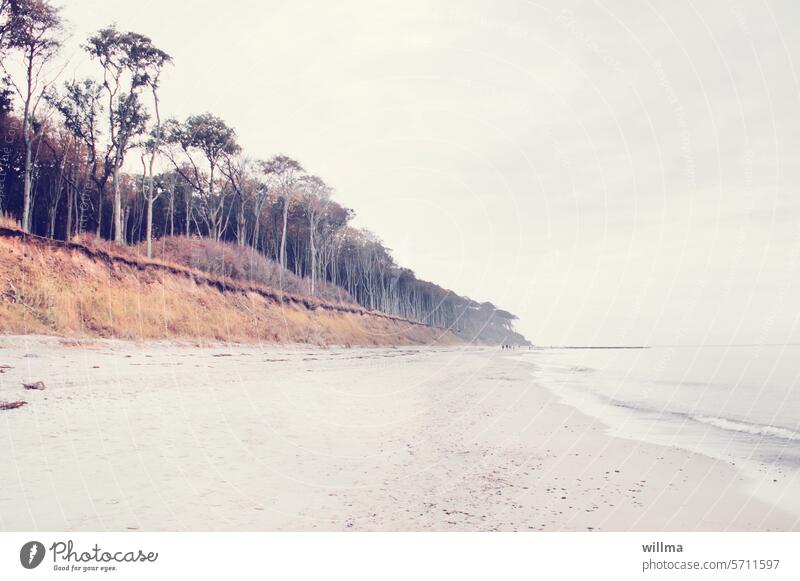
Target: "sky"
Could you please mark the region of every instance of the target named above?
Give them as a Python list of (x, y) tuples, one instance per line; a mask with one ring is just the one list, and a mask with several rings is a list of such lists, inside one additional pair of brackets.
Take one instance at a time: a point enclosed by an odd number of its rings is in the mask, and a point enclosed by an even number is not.
[(357, 225), (369, 228), (417, 275), (480, 301), (488, 300), (520, 317), (516, 327), (537, 345), (704, 344), (800, 342), (800, 80), (800, 40), (791, 27), (800, 21), (800, 5), (793, 1), (517, 1), (431, 0), (159, 2), (120, 0), (70, 0), (63, 8), (72, 30), (66, 76), (95, 73), (78, 46), (91, 32), (110, 23), (148, 35), (176, 61), (163, 77), (163, 113), (178, 117), (210, 111), (233, 125), (245, 150), (255, 158), (287, 153), (336, 188), (336, 199), (357, 212)]

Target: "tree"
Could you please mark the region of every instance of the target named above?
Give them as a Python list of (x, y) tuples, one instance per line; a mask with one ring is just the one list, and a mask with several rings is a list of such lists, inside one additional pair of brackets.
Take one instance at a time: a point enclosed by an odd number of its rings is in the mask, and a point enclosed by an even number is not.
[(302, 200), (308, 220), (309, 248), (311, 262), (310, 271), (310, 295), (315, 295), (315, 283), (317, 276), (317, 255), (316, 238), (319, 221), (326, 211), (328, 207), (332, 190), (322, 179), (316, 176), (302, 176), (299, 181), (302, 194)]
[(155, 160), (161, 147), (163, 137), (158, 92), (160, 76), (164, 66), (172, 61), (171, 57), (163, 52), (156, 56), (161, 58), (153, 58), (151, 65), (151, 73), (147, 79), (147, 83), (151, 90), (156, 121), (151, 137), (146, 146), (149, 151), (148, 178), (148, 184), (146, 194), (147, 211), (146, 246), (147, 257), (152, 258), (153, 205), (155, 200), (154, 195), (154, 177), (153, 173)]
[(295, 194), (299, 179), (304, 171), (303, 167), (295, 160), (284, 155), (277, 155), (263, 163), (262, 170), (272, 184), (283, 203), (282, 220), (282, 227), (280, 243), (279, 261), (284, 270), (287, 266), (286, 253), (286, 242), (289, 206)]
[(3, 9), (7, 14), (2, 36), (4, 45), (12, 52), (20, 54), (24, 73), (21, 82), (15, 81), (8, 71), (6, 58), (0, 59), (5, 74), (9, 76), (11, 84), (23, 105), (22, 130), (24, 149), (23, 198), (22, 227), (26, 232), (31, 230), (32, 203), (31, 188), (34, 162), (33, 155), (34, 144), (41, 135), (42, 124), (37, 122), (37, 111), (52, 80), (45, 77), (44, 69), (56, 56), (62, 43), (63, 24), (59, 9), (52, 6), (45, 0), (12, 0)]
[[(236, 141), (236, 132), (221, 119), (209, 113), (188, 117), (184, 124), (171, 119), (165, 125), (165, 138), (167, 142), (178, 147), (187, 163), (180, 163), (172, 151), (168, 153), (176, 170), (200, 196), (200, 211), (211, 238), (220, 241), (225, 224), (224, 206), (226, 199), (225, 189), (216, 187), (217, 176), (216, 172), (222, 160), (239, 152), (240, 148)], [(198, 153), (205, 157), (202, 165), (196, 159)]]
[[(47, 236), (51, 238), (55, 237), (57, 215), (60, 202), (65, 191), (69, 192), (69, 169), (76, 164), (77, 160), (71, 159), (74, 151), (76, 138), (72, 133), (62, 127), (59, 131), (53, 131), (43, 137), (42, 141), (49, 152), (49, 156), (38, 164), (42, 166), (49, 165), (47, 184)], [(65, 229), (67, 239), (69, 236), (69, 223)]]
[(133, 145), (133, 138), (144, 133), (148, 116), (140, 100), (140, 93), (144, 87), (150, 85), (165, 63), (171, 60), (167, 54), (153, 45), (150, 38), (134, 32), (121, 32), (113, 25), (99, 31), (89, 39), (84, 47), (89, 55), (98, 60), (103, 70), (102, 86), (107, 100), (106, 111), (108, 118), (108, 138), (110, 142), (113, 196), (113, 215), (114, 239), (117, 243), (124, 244), (124, 234), (119, 174), (126, 153)]
[(10, 27), (10, 19), (11, 0), (0, 0), (0, 56), (2, 56), (4, 51), (6, 48), (6, 34)]
[(238, 153), (234, 155), (224, 155), (221, 171), (228, 181), (234, 194), (237, 213), (236, 222), (236, 240), (238, 245), (245, 246), (247, 239), (247, 229), (246, 208), (249, 202), (255, 197), (258, 185), (251, 174), (252, 159)]
[(253, 226), (252, 245), (257, 250), (261, 247), (260, 238), (260, 230), (262, 210), (269, 195), (269, 188), (266, 183), (258, 179), (254, 178), (253, 205), (254, 222)]
[(10, 32), (12, 21), (12, 0), (0, 0), (0, 59), (4, 56), (5, 52), (9, 49), (8, 42), (9, 30)]
[[(111, 159), (113, 155), (113, 144), (107, 142), (104, 150), (101, 145), (101, 132), (99, 128), (99, 120), (102, 113), (101, 97), (102, 87), (90, 78), (82, 81), (70, 81), (65, 84), (63, 95), (52, 92), (47, 97), (50, 102), (63, 116), (65, 126), (85, 146), (89, 168), (89, 177), (94, 185), (98, 196), (95, 215), (97, 236), (101, 234), (102, 218), (103, 194), (113, 171)], [(81, 212), (78, 228), (79, 233), (84, 229), (85, 212)], [(87, 203), (80, 204), (84, 210)]]

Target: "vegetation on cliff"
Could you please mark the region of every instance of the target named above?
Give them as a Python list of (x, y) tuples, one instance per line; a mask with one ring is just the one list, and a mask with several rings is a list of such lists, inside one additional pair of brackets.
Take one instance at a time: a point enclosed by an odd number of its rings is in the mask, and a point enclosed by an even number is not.
[(172, 65), (172, 58), (144, 35), (106, 26), (84, 41), (85, 57), (95, 65), (96, 76), (63, 82), (58, 62), (66, 28), (58, 9), (47, 0), (0, 0), (0, 54), (6, 84), (0, 88), (0, 172), (0, 212), (8, 212), (24, 231), (55, 239), (87, 241), (88, 234), (130, 247), (145, 258), (159, 257), (216, 274), (251, 280), (288, 291), (341, 302), (353, 301), (363, 307), (449, 330), (465, 339), (501, 343), (525, 343), (525, 338), (513, 331), (514, 315), (487, 302), (479, 303), (416, 277), (412, 271), (397, 264), (390, 251), (374, 233), (352, 226), (354, 212), (335, 201), (334, 189), (296, 160), (280, 153), (269, 159), (254, 159), (242, 150), (235, 130), (213, 113), (194, 114), (182, 120), (166, 117), (160, 107), (159, 90), (162, 77)]

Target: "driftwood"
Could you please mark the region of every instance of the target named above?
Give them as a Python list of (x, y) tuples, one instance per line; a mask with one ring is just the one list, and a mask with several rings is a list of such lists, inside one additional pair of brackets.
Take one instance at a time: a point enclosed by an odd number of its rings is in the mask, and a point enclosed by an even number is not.
[(44, 390), (46, 386), (45, 386), (44, 382), (40, 381), (35, 381), (37, 382), (29, 383), (22, 383), (23, 387), (27, 390)]
[(0, 401), (0, 411), (5, 410), (9, 410), (18, 408), (28, 404), (26, 401), (18, 400), (19, 401), (8, 402)]

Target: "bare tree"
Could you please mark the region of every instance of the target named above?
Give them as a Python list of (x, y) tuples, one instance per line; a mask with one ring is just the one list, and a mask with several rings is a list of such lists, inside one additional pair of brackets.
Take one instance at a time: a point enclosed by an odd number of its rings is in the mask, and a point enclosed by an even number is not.
[(286, 245), (289, 207), (295, 195), (299, 179), (304, 171), (299, 162), (284, 155), (277, 155), (263, 164), (262, 169), (268, 180), (274, 184), (274, 188), (283, 203), (282, 220), (282, 229), (280, 242), (279, 261), (284, 270), (287, 266)]
[(199, 190), (203, 181), (201, 170), (194, 158), (192, 142), (192, 136), (187, 132), (185, 124), (173, 119), (169, 119), (164, 123), (163, 136), (165, 145), (163, 152), (172, 164), (175, 174), (180, 177), (187, 187), (183, 188), (183, 199), (184, 213), (183, 232), (185, 236), (189, 238), (192, 219), (192, 197), (194, 192)]
[(99, 31), (89, 39), (84, 47), (90, 56), (98, 60), (103, 70), (102, 86), (107, 100), (108, 138), (111, 144), (111, 162), (112, 172), (114, 241), (124, 244), (124, 234), (119, 174), (126, 153), (133, 145), (132, 139), (144, 132), (148, 116), (139, 98), (142, 88), (151, 83), (152, 79), (170, 59), (169, 55), (154, 46), (150, 38), (134, 32), (120, 32), (113, 25)]
[(153, 206), (155, 200), (154, 195), (154, 164), (162, 144), (162, 125), (160, 111), (160, 104), (158, 92), (160, 76), (164, 66), (173, 60), (166, 53), (158, 52), (151, 61), (151, 72), (147, 78), (147, 83), (151, 90), (156, 121), (152, 135), (147, 145), (149, 150), (148, 179), (148, 184), (146, 193), (147, 215), (146, 238), (146, 249), (148, 258), (152, 257)]
[(269, 196), (269, 186), (264, 182), (254, 177), (253, 207), (254, 221), (253, 228), (252, 245), (257, 251), (260, 247), (260, 241), (261, 235), (260, 227), (263, 207)]
[(3, 42), (12, 53), (18, 53), (21, 57), (24, 73), (21, 82), (16, 82), (7, 69), (7, 58), (0, 59), (0, 63), (23, 105), (22, 130), (24, 150), (23, 199), (22, 226), (25, 231), (30, 231), (32, 223), (32, 175), (34, 163), (33, 154), (34, 143), (41, 135), (42, 124), (37, 122), (37, 111), (49, 86), (54, 79), (45, 77), (44, 69), (57, 55), (62, 43), (63, 25), (59, 9), (52, 6), (45, 0), (13, 0), (3, 9), (8, 12), (3, 38)]
[(236, 220), (236, 240), (238, 245), (243, 246), (247, 243), (247, 228), (246, 209), (248, 205), (255, 196), (257, 185), (251, 171), (252, 161), (247, 157), (238, 153), (232, 155), (224, 154), (221, 171), (228, 181), (234, 194), (237, 213)]
[(324, 214), (328, 207), (332, 190), (322, 179), (316, 176), (302, 176), (300, 180), (300, 189), (302, 193), (302, 200), (308, 220), (309, 245), (310, 261), (310, 295), (315, 295), (315, 284), (318, 272), (317, 259), (317, 248), (316, 243), (317, 231), (320, 219)]
[[(50, 162), (51, 168), (56, 171), (51, 171), (47, 190), (48, 206), (48, 226), (47, 235), (51, 238), (55, 238), (56, 223), (58, 208), (64, 192), (69, 189), (68, 166), (77, 162), (74, 158), (70, 163), (70, 158), (74, 150), (75, 136), (67, 130), (62, 128), (59, 132), (52, 134), (43, 141), (50, 153)], [(66, 237), (69, 238), (69, 224), (66, 229)]]

